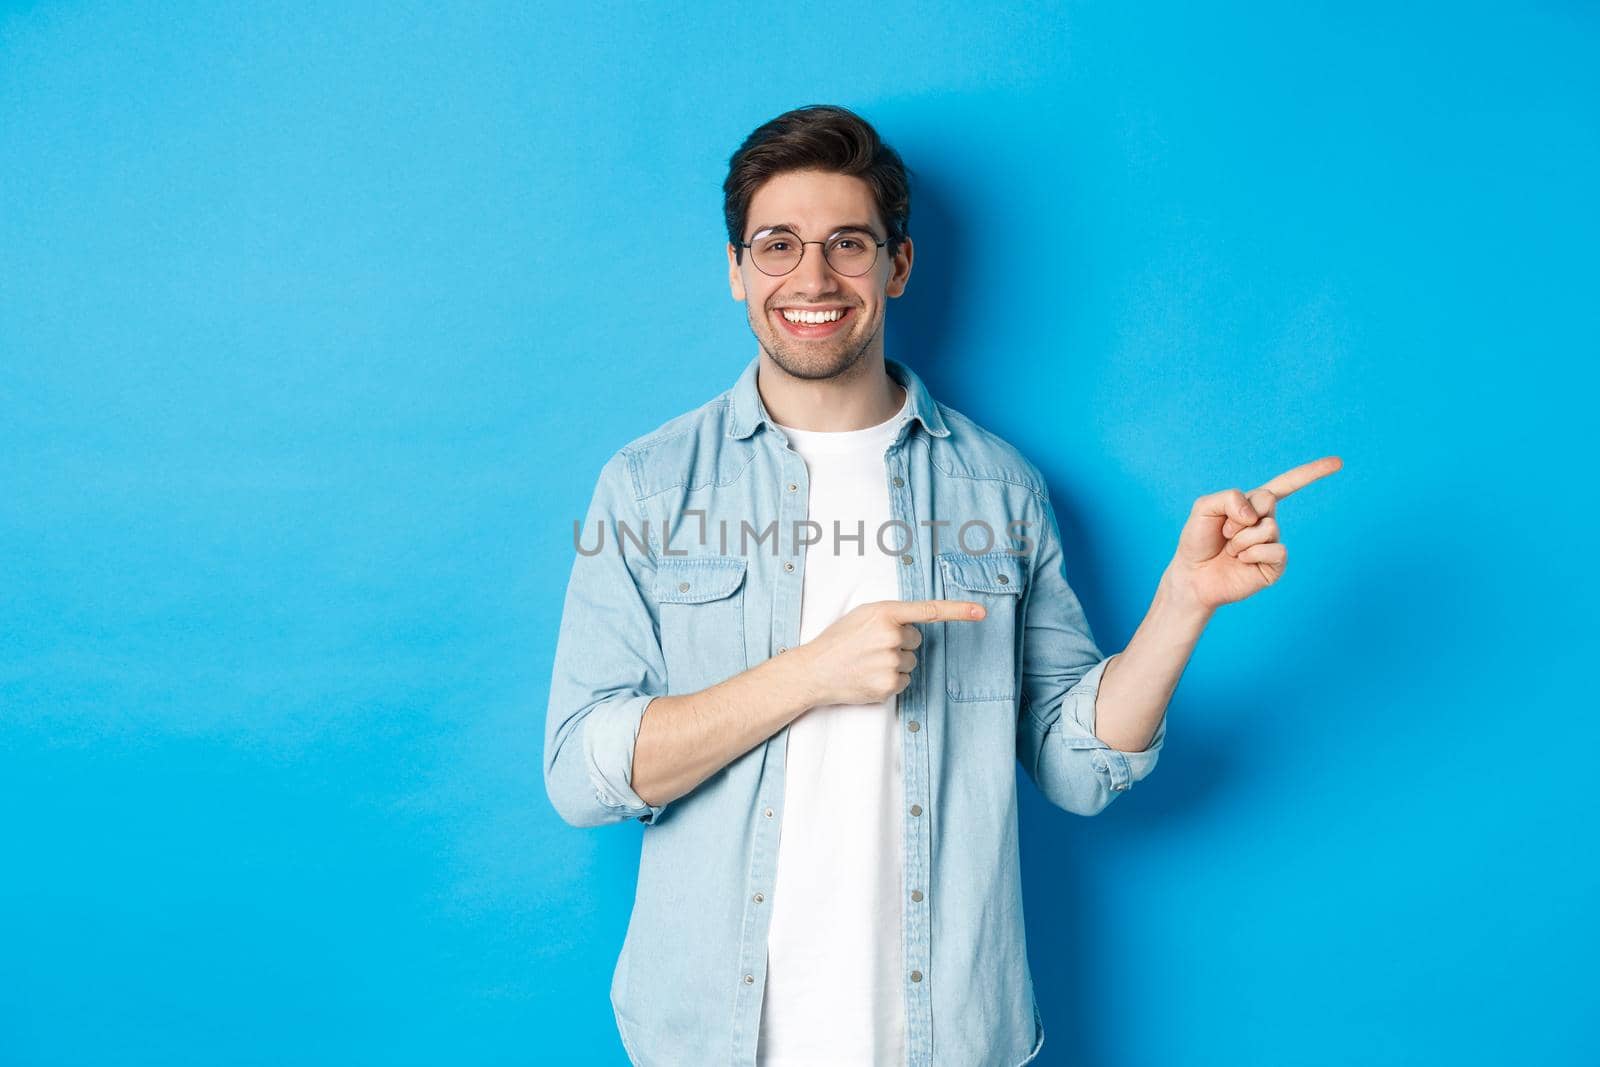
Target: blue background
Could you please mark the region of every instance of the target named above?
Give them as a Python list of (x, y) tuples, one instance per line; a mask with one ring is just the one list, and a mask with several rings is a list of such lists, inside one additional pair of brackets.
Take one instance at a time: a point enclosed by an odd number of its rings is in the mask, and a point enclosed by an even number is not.
[(641, 826), (573, 830), (548, 806), (540, 773), (545, 692), (576, 519), (612, 450), (730, 385), (756, 347), (726, 281), (719, 189), (728, 155), (759, 122), (806, 102), (842, 102), (871, 119), (915, 169), (915, 273), (889, 320), (889, 354), (912, 363), (939, 397), (1013, 441), (1048, 474), (1069, 549), (1069, 574), (1108, 653), (1137, 627), (1193, 499), (1335, 453), (1347, 466), (1280, 506), (1290, 565), (1282, 583), (1216, 616), (1178, 690), (1161, 767), (1098, 819), (1050, 809), (1021, 779), (1030, 952), (1047, 1034), (1041, 1065), (1597, 1063), (1596, 703), (1582, 661), (1596, 652), (1593, 483), (1600, 16), (1592, 5), (1068, 5), (1022, 12), (964, 5), (439, 7), (179, 6), (32, 3), (0, 15), (0, 1063), (623, 1064), (606, 993), (629, 913)]

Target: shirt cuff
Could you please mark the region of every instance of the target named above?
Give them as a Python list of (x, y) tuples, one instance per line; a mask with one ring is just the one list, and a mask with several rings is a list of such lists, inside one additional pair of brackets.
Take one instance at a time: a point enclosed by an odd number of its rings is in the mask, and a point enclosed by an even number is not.
[(655, 806), (645, 803), (630, 786), (635, 743), (645, 709), (655, 695), (646, 694), (600, 703), (585, 717), (583, 728), (583, 746), (591, 782), (599, 802), (621, 818), (638, 818), (647, 824), (653, 822), (664, 809), (665, 805)]
[(1090, 761), (1106, 780), (1109, 790), (1119, 793), (1127, 791), (1132, 785), (1148, 776), (1157, 762), (1166, 731), (1166, 714), (1164, 710), (1150, 744), (1140, 752), (1126, 752), (1111, 747), (1095, 735), (1095, 702), (1102, 677), (1111, 657), (1106, 657), (1089, 670), (1067, 694), (1064, 714), (1070, 714), (1087, 736), (1065, 738), (1070, 747), (1094, 750)]

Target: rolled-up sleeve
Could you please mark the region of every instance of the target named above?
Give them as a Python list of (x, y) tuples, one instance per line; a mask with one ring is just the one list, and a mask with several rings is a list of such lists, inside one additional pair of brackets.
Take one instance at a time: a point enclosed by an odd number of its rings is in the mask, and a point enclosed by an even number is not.
[[(653, 608), (642, 590), (649, 589), (655, 561), (636, 541), (646, 541), (645, 518), (635, 494), (629, 456), (623, 450), (612, 456), (602, 469), (578, 537), (584, 551), (592, 552), (604, 529), (599, 551), (586, 556), (576, 545), (558, 635), (546, 717), (544, 775), (547, 794), (561, 817), (572, 826), (591, 827), (636, 818), (652, 824), (666, 807), (646, 804), (631, 786), (634, 746), (644, 713), (653, 697), (666, 693), (664, 666)], [(627, 526), (637, 540), (619, 536), (618, 524)]]
[(1017, 727), (1017, 756), (1043, 795), (1059, 808), (1081, 815), (1096, 815), (1154, 769), (1165, 737), (1166, 717), (1164, 713), (1148, 748), (1137, 753), (1114, 749), (1095, 735), (1095, 704), (1102, 676), (1110, 657), (1102, 655), (1078, 598), (1067, 582), (1059, 528), (1047, 493), (1034, 495), (1028, 530), (1035, 544), (1031, 575), (1023, 607), (1022, 684)]

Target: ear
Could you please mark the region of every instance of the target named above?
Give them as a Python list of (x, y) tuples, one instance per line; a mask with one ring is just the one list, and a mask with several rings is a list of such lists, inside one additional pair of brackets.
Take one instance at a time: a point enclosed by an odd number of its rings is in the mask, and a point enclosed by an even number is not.
[(729, 265), (729, 281), (733, 300), (743, 302), (746, 298), (746, 294), (739, 265), (737, 261), (734, 245), (730, 242), (726, 245)]
[(906, 236), (891, 261), (890, 275), (885, 289), (886, 295), (892, 298), (901, 296), (908, 282), (914, 256), (914, 250), (911, 238)]

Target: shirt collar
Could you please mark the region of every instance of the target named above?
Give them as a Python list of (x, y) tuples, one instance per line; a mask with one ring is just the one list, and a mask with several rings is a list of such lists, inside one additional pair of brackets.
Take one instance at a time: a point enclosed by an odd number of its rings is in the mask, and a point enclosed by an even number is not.
[[(750, 436), (760, 424), (775, 425), (761, 400), (757, 386), (757, 376), (761, 359), (759, 352), (744, 368), (731, 390), (726, 435), (731, 438), (744, 438)], [(927, 432), (937, 437), (948, 437), (949, 431), (935, 403), (921, 380), (907, 365), (885, 356), (885, 372), (907, 390), (910, 406), (909, 419), (920, 421)]]

